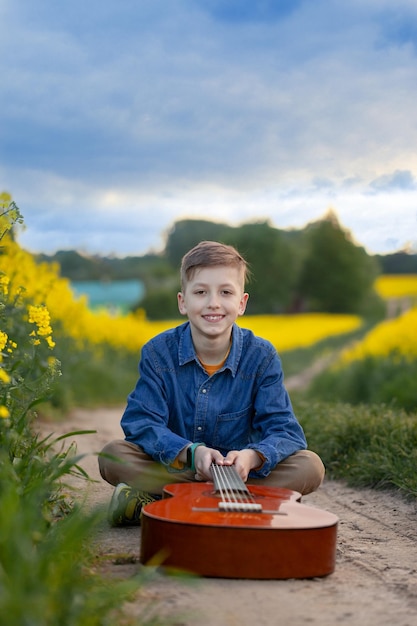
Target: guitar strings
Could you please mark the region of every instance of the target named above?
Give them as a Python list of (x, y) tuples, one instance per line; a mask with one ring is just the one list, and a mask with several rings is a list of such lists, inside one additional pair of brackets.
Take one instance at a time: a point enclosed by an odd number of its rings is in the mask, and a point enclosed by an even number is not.
[(219, 466), (213, 463), (211, 467), (212, 467), (212, 471), (216, 480), (217, 487), (220, 493), (223, 502), (238, 502), (236, 495), (230, 484), (230, 480), (226, 476), (226, 472), (219, 469), (223, 466)]
[(214, 476), (217, 480), (217, 486), (220, 492), (223, 502), (228, 503), (238, 503), (243, 504), (248, 503), (250, 504), (256, 501), (245, 485), (233, 466), (223, 466), (212, 463), (211, 469)]

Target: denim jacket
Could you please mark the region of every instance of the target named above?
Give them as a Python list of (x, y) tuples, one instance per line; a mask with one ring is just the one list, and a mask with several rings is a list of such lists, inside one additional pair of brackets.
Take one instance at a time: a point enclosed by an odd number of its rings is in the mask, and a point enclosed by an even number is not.
[(143, 348), (139, 368), (139, 378), (135, 388), (129, 397), (121, 423), (126, 439), (138, 445), (155, 460), (170, 468), (180, 451), (191, 442), (202, 442), (226, 455), (228, 451), (249, 448), (259, 451), (266, 460), (259, 469), (250, 473), (252, 477), (265, 477), (281, 461), (296, 451), (306, 448), (306, 440), (302, 429), (294, 414), (288, 394), (283, 383), (283, 374), (280, 359), (272, 344), (235, 324), (232, 331), (232, 345), (224, 366), (212, 376), (208, 375), (198, 360), (193, 346), (189, 322), (153, 337)]

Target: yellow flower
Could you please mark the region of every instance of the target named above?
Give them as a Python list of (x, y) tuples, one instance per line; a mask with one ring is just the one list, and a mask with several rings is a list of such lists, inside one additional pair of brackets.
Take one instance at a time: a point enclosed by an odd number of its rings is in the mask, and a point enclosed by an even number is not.
[(11, 380), (9, 375), (1, 366), (0, 368), (0, 381), (6, 384), (8, 384), (10, 381)]
[(13, 350), (17, 348), (17, 343), (11, 340), (10, 339), (8, 343), (7, 352), (10, 354), (12, 354)]
[[(37, 330), (31, 332), (30, 336), (36, 337), (43, 337), (50, 348), (54, 348), (55, 343), (52, 339), (52, 329), (50, 325), (50, 313), (44, 305), (28, 305), (28, 318), (30, 323), (36, 324)], [(34, 339), (33, 344), (37, 345), (41, 344), (39, 339)]]
[(7, 343), (8, 339), (8, 335), (5, 333), (1, 331), (0, 332), (0, 351), (4, 349)]
[(50, 316), (48, 311), (45, 306), (41, 305), (42, 306), (28, 305), (29, 323), (35, 323), (40, 331), (45, 332), (45, 329), (50, 329)]
[(8, 295), (8, 288), (10, 280), (7, 275), (1, 275), (0, 278), (0, 291), (2, 291), (4, 295)]
[(4, 405), (0, 405), (0, 418), (5, 419), (6, 419), (10, 417), (10, 413), (8, 409)]

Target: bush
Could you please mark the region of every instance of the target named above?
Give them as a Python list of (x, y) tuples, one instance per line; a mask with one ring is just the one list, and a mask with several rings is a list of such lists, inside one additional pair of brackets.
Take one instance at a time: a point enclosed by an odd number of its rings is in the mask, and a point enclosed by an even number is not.
[(380, 357), (368, 356), (360, 360), (354, 361), (342, 369), (331, 369), (321, 374), (313, 381), (308, 393), (309, 397), (322, 400), (348, 402), (352, 404), (369, 403), (382, 403), (403, 409), (409, 412), (417, 411), (417, 361), (411, 361), (398, 354), (392, 354), (386, 357)]
[(417, 475), (415, 471), (417, 460), (417, 415), (393, 409), (384, 405), (360, 405), (355, 407), (349, 404), (316, 402), (310, 402), (297, 397), (294, 403), (297, 414), (304, 428), (310, 448), (320, 455), (326, 467), (328, 476), (332, 478), (345, 479), (351, 486), (364, 486), (376, 488), (395, 488), (408, 497), (417, 497)]

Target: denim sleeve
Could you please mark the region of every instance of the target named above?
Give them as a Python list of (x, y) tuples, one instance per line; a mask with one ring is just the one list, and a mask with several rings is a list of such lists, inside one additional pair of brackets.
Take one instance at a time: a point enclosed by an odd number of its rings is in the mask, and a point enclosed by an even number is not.
[(139, 370), (139, 378), (135, 388), (128, 398), (127, 406), (122, 417), (121, 425), (127, 440), (140, 446), (144, 451), (156, 461), (166, 465), (168, 469), (181, 450), (190, 442), (186, 437), (175, 433), (168, 427), (169, 413), (166, 386), (159, 365), (156, 352), (148, 344), (143, 347)]
[(306, 449), (307, 444), (303, 430), (294, 414), (290, 399), (284, 385), (282, 367), (278, 355), (274, 352), (261, 376), (257, 388), (254, 406), (256, 411), (253, 420), (253, 429), (254, 433), (253, 440), (247, 447), (257, 450), (265, 457), (265, 461), (259, 470), (251, 472), (251, 476), (261, 478), (266, 477), (277, 464), (298, 450)]

